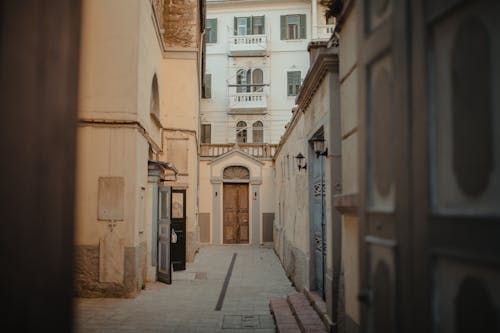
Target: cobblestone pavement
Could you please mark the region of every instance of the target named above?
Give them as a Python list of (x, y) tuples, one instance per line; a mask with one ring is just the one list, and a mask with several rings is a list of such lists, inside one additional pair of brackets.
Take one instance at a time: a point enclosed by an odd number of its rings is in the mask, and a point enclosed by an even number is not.
[[(185, 333), (198, 332), (208, 333), (212, 332), (229, 333), (235, 332), (250, 333), (256, 332), (268, 333), (275, 332), (274, 324), (269, 308), (269, 298), (274, 297), (283, 297), (295, 292), (278, 259), (271, 248), (241, 245), (239, 246), (209, 246), (201, 248), (193, 263), (188, 263), (186, 271), (174, 272), (172, 285), (157, 283), (149, 283), (137, 297), (132, 299), (91, 299), (79, 298), (75, 299), (76, 321), (75, 332), (81, 333), (100, 332), (180, 332)], [(233, 253), (237, 253), (231, 277), (221, 311), (215, 311), (224, 280), (232, 259)]]

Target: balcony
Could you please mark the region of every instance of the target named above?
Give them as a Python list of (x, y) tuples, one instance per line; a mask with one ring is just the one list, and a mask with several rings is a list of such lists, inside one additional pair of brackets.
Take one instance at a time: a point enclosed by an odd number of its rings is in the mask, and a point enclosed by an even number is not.
[(312, 39), (315, 40), (329, 40), (335, 28), (335, 25), (331, 24), (332, 25), (324, 25), (314, 26), (313, 29)]
[(277, 144), (259, 144), (241, 143), (237, 145), (232, 143), (228, 144), (200, 144), (200, 157), (205, 158), (214, 158), (224, 154), (232, 150), (237, 148), (252, 156), (256, 158), (267, 159), (271, 159), (274, 155), (278, 146)]
[(267, 94), (264, 90), (260, 92), (246, 92), (230, 94), (229, 97), (229, 113), (239, 113), (237, 114), (246, 113), (261, 113), (267, 109)]
[(229, 42), (229, 54), (235, 56), (262, 56), (266, 54), (267, 50), (267, 40), (266, 35), (243, 35), (241, 36), (234, 36), (230, 37)]

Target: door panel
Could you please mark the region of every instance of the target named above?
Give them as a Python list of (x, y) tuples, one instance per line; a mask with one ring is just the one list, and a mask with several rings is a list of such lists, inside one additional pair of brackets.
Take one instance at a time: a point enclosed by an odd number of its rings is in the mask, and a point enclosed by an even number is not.
[(160, 185), (158, 195), (159, 204), (158, 207), (159, 210), (158, 215), (159, 216), (158, 223), (158, 254), (157, 275), (158, 281), (170, 284), (171, 282), (170, 246), (170, 230), (171, 226), (170, 205), (171, 187), (161, 186)]
[(426, 219), (431, 257), (428, 268), (431, 279), (428, 306), (433, 308), (430, 323), (434, 331), (445, 332), (498, 332), (500, 328), (500, 241), (500, 200), (500, 132), (500, 99), (497, 92), (500, 88), (500, 3), (494, 0), (479, 1), (426, 1), (422, 24), (427, 32), (422, 42), (428, 51), (426, 60), (427, 70), (421, 74), (422, 81), (428, 91), (427, 108), (428, 121), (420, 127), (429, 135), (427, 150), (429, 179), (419, 179), (427, 183), (431, 193), (428, 206)]
[(224, 184), (223, 190), (224, 195), (223, 204), (224, 217), (223, 224), (223, 239), (225, 244), (232, 244), (249, 243), (249, 207), (248, 184)]
[(362, 332), (498, 332), (500, 327), (500, 206), (500, 131), (500, 86), (500, 3), (495, 0), (472, 1), (454, 0), (440, 0), (374, 1), (360, 1), (359, 58), (360, 82), (361, 215), (361, 270)]
[(310, 146), (309, 157), (310, 180), (312, 184), (310, 196), (310, 213), (311, 223), (310, 227), (311, 231), (310, 237), (311, 251), (313, 255), (312, 262), (312, 268), (313, 274), (312, 279), (312, 289), (318, 291), (321, 296), (325, 298), (324, 278), (325, 272), (324, 270), (326, 253), (326, 239), (324, 221), (324, 211), (325, 185), (323, 175), (323, 164), (324, 160), (323, 156), (317, 156), (312, 150)]
[(172, 189), (171, 202), (172, 229), (177, 238), (175, 243), (171, 242), (171, 258), (174, 271), (185, 270), (186, 264), (186, 190), (182, 190)]
[(408, 217), (409, 189), (409, 166), (408, 159), (411, 153), (408, 147), (408, 99), (409, 92), (407, 46), (407, 1), (381, 0), (366, 0), (360, 2), (360, 16), (358, 61), (360, 80), (360, 148), (361, 152), (360, 201), (361, 206), (360, 217), (360, 271), (361, 287), (360, 298), (362, 302), (361, 313), (361, 331), (381, 333), (403, 331), (406, 324), (402, 318), (412, 314), (408, 303), (403, 301), (411, 289), (407, 286), (412, 281), (408, 247), (408, 232), (410, 225)]

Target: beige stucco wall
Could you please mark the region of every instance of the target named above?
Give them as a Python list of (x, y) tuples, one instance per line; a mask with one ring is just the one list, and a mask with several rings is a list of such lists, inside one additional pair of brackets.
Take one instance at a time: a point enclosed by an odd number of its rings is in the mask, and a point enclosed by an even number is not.
[[(151, 212), (153, 200), (148, 182), (148, 162), (150, 145), (156, 154), (162, 151), (162, 145), (160, 124), (150, 115), (150, 105), (153, 78), (155, 73), (158, 81), (160, 101), (160, 115), (166, 112), (164, 91), (165, 75), (162, 53), (152, 17), (150, 1), (122, 0), (87, 0), (82, 3), (82, 23), (79, 90), (79, 116), (77, 164), (76, 223), (75, 243), (78, 249), (77, 269), (89, 295), (118, 296), (128, 296), (139, 290), (146, 277), (146, 271), (153, 271), (151, 264), (152, 224)], [(118, 221), (111, 229), (108, 221), (97, 221), (99, 177), (123, 177), (124, 186), (123, 221)], [(108, 278), (118, 283), (109, 289), (102, 283), (102, 270), (110, 271)], [(96, 272), (94, 253), (98, 253), (99, 272)], [(101, 274), (99, 278), (95, 279), (95, 274)]]
[[(275, 233), (276, 239), (279, 244), (276, 249), (285, 267), (299, 289), (304, 287), (311, 288), (311, 282), (309, 261), (312, 260), (310, 250), (310, 222), (309, 193), (310, 189), (309, 178), (310, 168), (299, 171), (295, 157), (300, 151), (305, 157), (306, 163), (310, 166), (311, 158), (317, 158), (311, 151), (309, 141), (323, 125), (325, 142), (330, 142), (330, 93), (332, 88), (330, 84), (330, 73), (326, 73), (310, 103), (304, 110), (299, 110), (292, 123), (291, 127), (286, 133), (279, 152), (275, 158)], [(326, 185), (325, 203), (326, 228), (325, 233), (327, 244), (326, 272), (332, 270), (331, 227), (331, 207), (326, 203), (331, 202), (331, 188), (330, 155), (324, 159), (324, 181)], [(301, 254), (305, 258), (298, 258)], [(286, 249), (290, 246), (294, 249)], [(294, 258), (291, 262), (290, 256)]]
[[(77, 228), (76, 238), (77, 244), (95, 244), (106, 228), (99, 224), (95, 225), (88, 221), (96, 221), (97, 209), (97, 183), (99, 177), (112, 176), (125, 177), (125, 205), (126, 227), (118, 225), (117, 229), (127, 229), (121, 231), (129, 246), (137, 245), (144, 238), (135, 231), (137, 222), (143, 219), (143, 212), (139, 212), (139, 207), (146, 209), (140, 198), (142, 189), (147, 186), (148, 139), (154, 145), (160, 146), (160, 130), (149, 114), (152, 78), (155, 72), (159, 72), (158, 79), (161, 88), (162, 83), (161, 66), (162, 56), (150, 16), (150, 6), (146, 1), (124, 0), (88, 0), (83, 3), (83, 14), (80, 75), (79, 114), (80, 120), (99, 123), (80, 123), (78, 135), (78, 169)], [(101, 122), (103, 120), (123, 123), (120, 125), (114, 125)], [(137, 121), (139, 124), (124, 124), (129, 120)]]
[[(345, 21), (340, 32), (339, 63), (341, 104), (342, 159), (342, 195), (357, 194), (359, 190), (358, 183), (358, 108), (358, 80), (357, 59), (358, 55), (357, 38), (358, 15), (356, 4)], [(358, 297), (359, 289), (359, 259), (358, 255), (359, 243), (359, 223), (357, 215), (351, 214), (343, 214), (342, 241), (342, 269), (344, 276), (345, 308), (347, 314), (355, 323), (359, 324), (360, 318)]]
[[(95, 126), (85, 126), (78, 129), (78, 154), (77, 163), (78, 167), (77, 180), (76, 231), (75, 239), (77, 245), (99, 245), (99, 239), (103, 237), (109, 232), (108, 223), (104, 221), (99, 222), (97, 218), (98, 186), (98, 177), (123, 177), (125, 185), (125, 202), (132, 203), (137, 202), (136, 191), (138, 180), (135, 167), (138, 154), (137, 143), (140, 135), (135, 128), (111, 128)], [(135, 204), (125, 204), (124, 209), (124, 221), (117, 221), (117, 226), (113, 231), (125, 240), (125, 246), (133, 246), (136, 242), (134, 238), (136, 208)]]
[(163, 96), (162, 107), (166, 110), (161, 115), (161, 121), (164, 127), (163, 135), (163, 144), (164, 150), (159, 159), (164, 161), (173, 162), (179, 171), (176, 182), (169, 182), (165, 184), (180, 189), (186, 189), (186, 208), (187, 260), (192, 261), (199, 247), (198, 204), (198, 141), (197, 136), (199, 124), (198, 115), (200, 94), (198, 53), (194, 51), (168, 51), (163, 63), (163, 73), (167, 78), (161, 91)]
[(81, 57), (80, 64), (79, 100), (79, 117), (84, 118), (98, 118), (102, 119), (117, 118), (132, 120), (137, 120), (137, 85), (138, 35), (139, 19), (137, 14), (140, 1), (132, 0), (87, 0), (82, 3)]
[(358, 233), (359, 231), (358, 218), (354, 216), (344, 215), (342, 232), (343, 236), (342, 243), (342, 265), (344, 273), (345, 285), (344, 293), (345, 297), (345, 308), (346, 312), (356, 323), (360, 323), (359, 302), (357, 298), (359, 291), (359, 248)]

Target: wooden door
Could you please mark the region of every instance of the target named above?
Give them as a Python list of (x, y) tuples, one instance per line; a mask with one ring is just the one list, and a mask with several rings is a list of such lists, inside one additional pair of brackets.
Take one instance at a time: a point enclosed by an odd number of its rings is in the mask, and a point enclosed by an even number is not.
[(359, 57), (361, 103), (360, 124), (361, 173), (360, 184), (361, 249), (360, 253), (361, 269), (362, 332), (498, 332), (500, 327), (500, 203), (500, 133), (500, 100), (496, 92), (500, 91), (500, 3), (496, 0), (425, 0), (367, 0), (360, 2)]
[(425, 320), (415, 321), (415, 331), (450, 332), (500, 332), (500, 152), (500, 53), (500, 2), (495, 0), (460, 1), (436, 0), (416, 1), (412, 2), (413, 15), (412, 40), (414, 87), (412, 100), (414, 112), (414, 177), (412, 182), (414, 203), (413, 211), (414, 219), (415, 283), (416, 312), (424, 314)]
[(240, 244), (249, 242), (249, 207), (248, 184), (223, 184), (223, 210), (224, 214), (223, 223), (223, 240), (224, 244)]
[(160, 186), (158, 194), (158, 254), (157, 275), (158, 281), (171, 284), (171, 272), (170, 249), (171, 220), (170, 216), (171, 188), (166, 186)]
[(360, 98), (360, 199), (360, 238), (361, 324), (363, 332), (387, 333), (405, 331), (405, 319), (411, 300), (407, 294), (411, 289), (411, 256), (408, 250), (410, 225), (408, 204), (409, 198), (409, 147), (408, 96), (409, 92), (408, 73), (407, 37), (408, 25), (407, 1), (385, 0), (367, 0), (357, 2), (360, 7), (358, 38), (359, 46), (358, 55)]
[(186, 190), (173, 189), (171, 197), (171, 221), (172, 219), (171, 228), (172, 229), (171, 236), (171, 256), (172, 266), (174, 271), (185, 270), (186, 264)]

